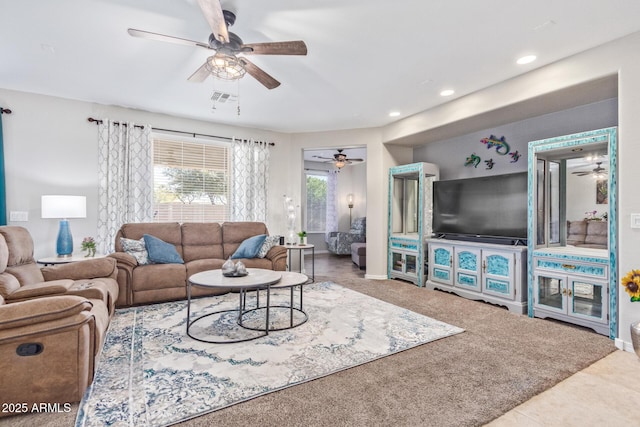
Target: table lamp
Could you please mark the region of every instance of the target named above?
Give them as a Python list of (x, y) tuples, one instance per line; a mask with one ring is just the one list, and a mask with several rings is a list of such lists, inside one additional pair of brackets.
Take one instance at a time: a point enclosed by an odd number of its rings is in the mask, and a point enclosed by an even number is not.
[(43, 195), (41, 199), (41, 217), (44, 219), (53, 218), (60, 219), (60, 226), (57, 241), (56, 250), (58, 257), (71, 257), (73, 250), (73, 241), (69, 225), (68, 218), (86, 218), (86, 196), (56, 195)]

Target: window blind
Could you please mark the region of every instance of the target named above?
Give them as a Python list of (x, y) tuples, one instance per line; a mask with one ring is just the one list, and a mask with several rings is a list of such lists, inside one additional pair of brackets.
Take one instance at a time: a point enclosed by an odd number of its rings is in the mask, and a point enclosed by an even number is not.
[(231, 151), (228, 143), (201, 143), (157, 138), (153, 142), (154, 182), (154, 222), (223, 222), (230, 220), (230, 203)]

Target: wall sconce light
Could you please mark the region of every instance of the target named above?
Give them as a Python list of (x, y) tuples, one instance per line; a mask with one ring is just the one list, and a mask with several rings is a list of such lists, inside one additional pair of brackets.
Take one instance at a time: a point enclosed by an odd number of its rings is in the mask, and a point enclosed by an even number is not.
[(347, 196), (347, 200), (350, 213), (350, 225), (352, 221), (352, 209), (354, 205), (354, 195), (351, 193), (350, 192)]
[(61, 219), (56, 248), (58, 257), (71, 257), (73, 250), (73, 241), (69, 226), (68, 218), (86, 218), (86, 196), (44, 195), (41, 199), (41, 216), (43, 219), (54, 218)]

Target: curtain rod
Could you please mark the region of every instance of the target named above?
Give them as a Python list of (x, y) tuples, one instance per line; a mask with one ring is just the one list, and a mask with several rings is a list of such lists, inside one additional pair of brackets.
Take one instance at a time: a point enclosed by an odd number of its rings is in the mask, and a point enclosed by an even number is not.
[[(103, 123), (103, 120), (99, 119), (95, 119), (91, 117), (90, 117), (86, 120), (89, 122), (97, 123), (95, 124), (98, 125)], [(143, 125), (134, 125), (135, 128), (145, 129)], [(117, 122), (117, 121), (113, 123), (119, 124), (125, 126), (127, 126), (127, 123), (125, 123)]]
[(12, 114), (12, 110), (3, 108), (0, 108), (0, 113), (3, 114)]
[[(156, 128), (151, 128), (156, 131), (177, 133), (187, 135), (194, 137), (194, 138), (198, 136), (203, 137), (207, 137), (221, 139), (231, 141), (233, 140), (233, 138), (221, 136), (205, 134), (190, 132), (183, 131), (170, 129)], [(97, 125), (103, 122), (102, 120), (89, 117), (87, 120), (90, 122), (95, 122)], [(269, 141), (268, 146), (275, 146), (275, 143)], [(142, 128), (145, 126), (139, 125), (134, 126)], [(260, 143), (260, 141), (255, 141), (255, 143)], [(123, 124), (126, 125), (126, 123)]]

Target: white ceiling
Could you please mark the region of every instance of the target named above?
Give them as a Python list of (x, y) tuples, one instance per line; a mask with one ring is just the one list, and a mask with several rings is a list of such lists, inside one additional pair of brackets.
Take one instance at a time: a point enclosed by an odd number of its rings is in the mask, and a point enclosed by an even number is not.
[[(308, 56), (252, 56), (252, 61), (283, 84), (269, 91), (248, 75), (236, 84), (210, 79), (201, 84), (186, 81), (212, 52), (199, 48), (129, 37), (128, 27), (205, 42), (211, 32), (195, 0), (0, 0), (0, 87), (145, 110), (239, 126), (287, 132), (303, 132), (381, 126), (620, 37), (640, 30), (640, 0), (395, 0), (232, 0), (222, 1), (223, 8), (235, 12), (238, 18), (231, 30), (248, 43), (304, 39), (308, 47)], [(219, 104), (213, 113), (211, 95), (214, 89), (239, 95), (240, 116), (235, 103)], [(518, 56), (536, 53), (538, 61), (524, 66), (514, 64)], [(457, 92), (445, 99), (438, 93), (449, 87)], [(400, 111), (400, 117), (389, 118), (389, 111)]]

